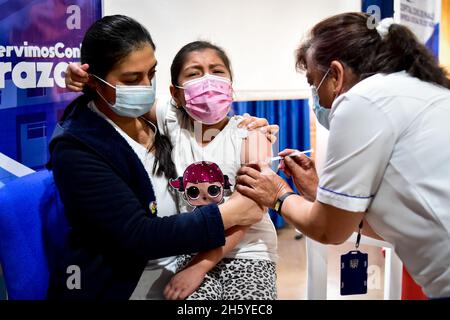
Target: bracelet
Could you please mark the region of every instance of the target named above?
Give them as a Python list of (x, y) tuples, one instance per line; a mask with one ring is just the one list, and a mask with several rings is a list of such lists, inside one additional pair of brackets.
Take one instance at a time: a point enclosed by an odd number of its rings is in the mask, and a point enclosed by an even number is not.
[(284, 202), (288, 197), (293, 195), (297, 195), (297, 193), (291, 192), (287, 192), (278, 199), (275, 204), (274, 209), (280, 216), (281, 214), (281, 212), (282, 206)]

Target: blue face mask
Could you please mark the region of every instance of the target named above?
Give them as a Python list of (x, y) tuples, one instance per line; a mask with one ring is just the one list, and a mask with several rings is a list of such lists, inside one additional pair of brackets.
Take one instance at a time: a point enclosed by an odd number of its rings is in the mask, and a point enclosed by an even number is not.
[(117, 115), (132, 118), (137, 118), (149, 112), (155, 101), (156, 89), (156, 81), (154, 77), (151, 86), (134, 86), (116, 85), (115, 87), (97, 76), (93, 75), (95, 77), (116, 90), (116, 103), (112, 104), (109, 102), (97, 91), (99, 95)]
[(328, 75), (331, 69), (328, 69), (328, 70), (322, 79), (318, 87), (316, 88), (315, 86), (311, 86), (313, 103), (313, 109), (319, 123), (328, 130), (330, 129), (330, 123), (329, 118), (331, 110), (330, 108), (326, 108), (321, 106), (320, 103), (320, 99), (318, 94), (318, 90), (319, 90), (322, 84)]

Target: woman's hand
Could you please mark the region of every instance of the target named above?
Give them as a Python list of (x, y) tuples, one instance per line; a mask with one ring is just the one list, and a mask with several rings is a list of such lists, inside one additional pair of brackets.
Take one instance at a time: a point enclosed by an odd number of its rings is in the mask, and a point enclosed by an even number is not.
[(224, 203), (218, 206), (221, 214), (225, 230), (235, 226), (248, 226), (254, 224), (258, 222), (263, 218), (263, 214), (267, 211), (265, 207), (259, 205), (248, 197), (246, 197), (238, 192), (234, 192), (230, 198)]
[(184, 300), (199, 288), (205, 277), (206, 273), (200, 268), (195, 265), (189, 266), (175, 275), (166, 286), (164, 291), (164, 295), (167, 300)]
[(89, 80), (89, 75), (87, 71), (90, 65), (86, 64), (81, 65), (77, 63), (71, 63), (67, 68), (65, 76), (65, 80), (66, 88), (71, 91), (76, 92), (81, 92), (84, 86)]
[(239, 170), (237, 180), (237, 191), (250, 198), (259, 204), (266, 207), (274, 208), (277, 200), (284, 194), (288, 192), (292, 192), (292, 190), (286, 181), (285, 181), (274, 172), (271, 169), (268, 164), (264, 162), (261, 162), (257, 165), (252, 165), (243, 167)]
[(268, 121), (264, 118), (259, 118), (250, 116), (247, 112), (246, 114), (242, 115), (244, 119), (239, 123), (238, 128), (246, 128), (250, 131), (257, 129), (258, 129), (263, 133), (264, 133), (269, 141), (273, 144), (277, 141), (276, 133), (280, 130), (278, 125), (269, 125)]
[(315, 164), (313, 160), (304, 155), (293, 157), (287, 156), (297, 150), (286, 149), (278, 155), (284, 157), (284, 159), (281, 163), (279, 169), (283, 171), (288, 178), (292, 177), (295, 185), (297, 189), (306, 200), (313, 202), (316, 200), (317, 191), (319, 180), (315, 166)]

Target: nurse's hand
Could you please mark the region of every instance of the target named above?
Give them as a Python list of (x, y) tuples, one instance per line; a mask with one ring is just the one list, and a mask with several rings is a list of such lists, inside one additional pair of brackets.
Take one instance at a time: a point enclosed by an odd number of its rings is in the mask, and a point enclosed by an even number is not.
[(288, 192), (292, 192), (292, 190), (285, 180), (284, 180), (273, 171), (266, 162), (261, 162), (257, 165), (251, 165), (243, 167), (238, 171), (237, 183), (236, 190), (246, 196), (252, 199), (259, 204), (266, 207), (274, 208), (277, 200), (284, 194)]
[(304, 155), (293, 157), (287, 157), (297, 150), (286, 149), (278, 155), (284, 157), (284, 159), (281, 163), (279, 169), (285, 173), (288, 178), (292, 177), (295, 185), (298, 190), (307, 201), (314, 202), (316, 199), (317, 191), (319, 180), (316, 169), (314, 161), (308, 157)]
[(67, 68), (65, 76), (65, 80), (66, 88), (71, 91), (76, 92), (81, 92), (84, 86), (89, 80), (89, 75), (86, 71), (89, 69), (89, 65), (87, 64), (80, 65), (79, 63), (70, 63)]
[(263, 216), (267, 209), (248, 198), (238, 192), (234, 192), (230, 198), (223, 204), (219, 205), (219, 209), (221, 214), (225, 230), (235, 226), (249, 226), (258, 222), (262, 220)]
[(255, 130), (259, 130), (266, 135), (267, 139), (273, 144), (277, 141), (276, 133), (280, 130), (278, 125), (269, 125), (267, 119), (263, 118), (252, 117), (247, 113), (243, 115), (244, 119), (238, 124), (238, 128), (246, 128), (250, 131)]

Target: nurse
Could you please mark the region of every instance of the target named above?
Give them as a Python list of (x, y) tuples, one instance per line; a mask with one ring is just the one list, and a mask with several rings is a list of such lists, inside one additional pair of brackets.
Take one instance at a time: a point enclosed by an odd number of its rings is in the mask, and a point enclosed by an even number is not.
[(297, 53), (297, 68), (305, 71), (315, 97), (315, 111), (321, 123), (331, 129), (325, 166), (319, 179), (313, 162), (305, 156), (289, 157), (293, 150), (285, 150), (280, 155), (285, 157), (284, 170), (294, 181), (301, 195), (293, 194), (287, 183), (270, 170), (266, 164), (241, 169), (237, 189), (260, 204), (274, 208), (308, 237), (326, 244), (340, 244), (349, 238), (363, 219), (365, 229), (373, 236), (377, 235), (394, 245), (396, 252), (412, 276), (430, 298), (450, 297), (450, 147), (450, 80), (434, 58), (406, 27), (393, 23), (392, 19), (383, 20), (376, 29), (368, 28), (369, 15), (358, 13), (346, 13), (323, 20), (312, 29), (309, 39), (302, 43)]

